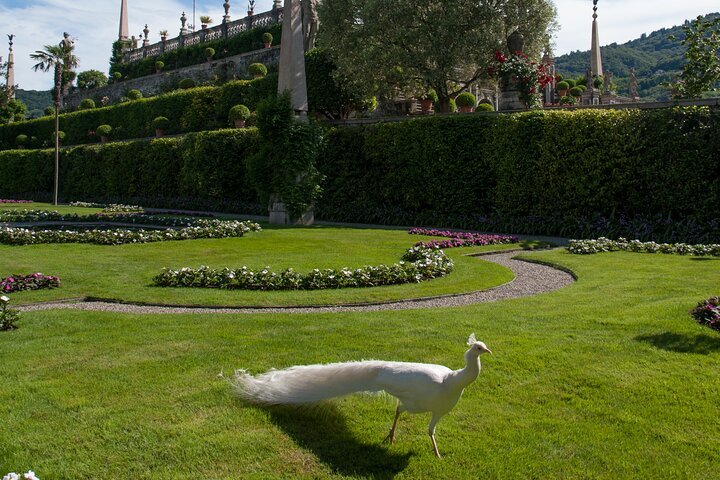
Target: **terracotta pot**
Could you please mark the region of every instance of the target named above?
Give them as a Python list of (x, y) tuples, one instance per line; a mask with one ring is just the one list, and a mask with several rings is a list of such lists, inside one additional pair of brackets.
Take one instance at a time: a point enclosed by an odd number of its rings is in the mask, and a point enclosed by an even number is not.
[(264, 48), (269, 48), (271, 47), (271, 43), (265, 42), (264, 44)]
[(234, 122), (236, 128), (244, 128), (246, 123), (246, 121), (242, 119), (235, 119)]
[(473, 107), (471, 106), (462, 106), (458, 108), (461, 113), (470, 113), (473, 111)]
[(105, 144), (109, 142), (109, 137), (107, 136), (100, 136), (101, 144)]
[(163, 129), (156, 128), (155, 133), (157, 138), (163, 137), (165, 133), (165, 130)]
[(420, 99), (421, 108), (422, 112), (426, 113), (430, 111), (433, 105), (433, 101), (430, 99), (422, 99), (421, 101)]
[(566, 96), (568, 92), (567, 88), (566, 90), (558, 90), (558, 95), (561, 97)]

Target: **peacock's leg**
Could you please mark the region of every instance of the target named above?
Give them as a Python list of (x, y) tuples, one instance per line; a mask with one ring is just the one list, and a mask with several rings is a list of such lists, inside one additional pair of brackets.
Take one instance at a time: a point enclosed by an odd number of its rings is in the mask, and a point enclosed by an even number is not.
[(390, 444), (394, 444), (395, 440), (395, 433), (397, 422), (399, 417), (402, 412), (400, 405), (398, 405), (395, 415), (393, 423), (389, 433), (385, 440), (389, 442)]
[(434, 435), (435, 431), (435, 427), (440, 418), (440, 416), (433, 415), (431, 421), (429, 425), (428, 431), (432, 444), (434, 452), (437, 458), (441, 458), (436, 442)]

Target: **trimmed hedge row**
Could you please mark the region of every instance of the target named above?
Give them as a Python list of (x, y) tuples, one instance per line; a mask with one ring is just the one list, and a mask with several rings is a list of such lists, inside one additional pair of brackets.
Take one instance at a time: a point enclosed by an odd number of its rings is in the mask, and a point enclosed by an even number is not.
[[(181, 137), (74, 147), (61, 151), (60, 165), (61, 198), (65, 200), (127, 199), (132, 198), (144, 199), (144, 204), (158, 206), (183, 205), (182, 199), (209, 206), (230, 201), (252, 203), (256, 201), (255, 191), (248, 181), (244, 159), (258, 150), (257, 129), (233, 129), (188, 134)], [(53, 150), (17, 150), (0, 152), (0, 189), (9, 196), (38, 192), (48, 192), (52, 190), (54, 157)]]
[[(601, 110), (534, 112), (508, 115), (486, 114), (435, 117), (349, 128), (329, 129), (318, 167), (326, 178), (316, 215), (328, 220), (405, 225), (425, 225), (517, 233), (551, 234), (584, 238), (629, 236), (658, 241), (720, 242), (720, 111), (706, 108), (677, 108), (657, 110)], [(249, 203), (260, 212), (252, 186), (245, 176), (245, 160), (258, 149), (257, 133), (253, 130), (247, 132), (227, 131), (189, 135), (185, 138), (72, 149), (63, 156), (62, 196), (66, 199), (90, 199), (113, 196), (112, 201), (153, 205), (152, 197), (177, 198), (175, 208), (197, 201)], [(52, 153), (44, 151), (0, 152), (0, 198), (50, 191), (52, 172)]]
[[(271, 75), (264, 78), (250, 81), (232, 81), (220, 87), (202, 87), (174, 92), (107, 107), (73, 112), (60, 116), (60, 129), (65, 132), (64, 145), (78, 145), (97, 142), (99, 138), (90, 136), (88, 132), (94, 132), (100, 124), (113, 126), (112, 137), (117, 140), (154, 136), (153, 120), (160, 116), (167, 117), (171, 123), (165, 133), (170, 134), (217, 129), (228, 126), (228, 112), (234, 105), (242, 103), (253, 109), (262, 100), (275, 94), (277, 87), (277, 75)], [(54, 117), (43, 117), (42, 118), (0, 126), (0, 150), (15, 148), (16, 137), (21, 134), (36, 138), (36, 148), (52, 138), (54, 130)]]
[(120, 73), (123, 79), (131, 79), (154, 74), (156, 70), (156, 62), (160, 61), (164, 63), (163, 71), (169, 71), (206, 62), (206, 48), (213, 48), (216, 52), (214, 56), (216, 60), (257, 50), (264, 48), (262, 36), (266, 32), (270, 32), (273, 36), (273, 45), (280, 45), (282, 30), (282, 23), (270, 25), (256, 28), (232, 37), (185, 47), (154, 57), (147, 58), (131, 63), (121, 63), (113, 65), (110, 72), (111, 77), (116, 71)]

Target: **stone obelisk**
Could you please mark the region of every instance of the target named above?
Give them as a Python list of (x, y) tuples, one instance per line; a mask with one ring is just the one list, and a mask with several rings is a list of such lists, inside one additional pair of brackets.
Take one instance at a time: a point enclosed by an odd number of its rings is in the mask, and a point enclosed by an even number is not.
[(592, 29), (591, 52), (591, 60), (590, 64), (592, 73), (595, 76), (602, 76), (603, 74), (602, 62), (597, 20), (597, 6), (598, 0), (593, 0), (593, 18)]
[(13, 34), (8, 35), (9, 41), (9, 52), (7, 66), (7, 72), (6, 87), (8, 91), (8, 95), (9, 99), (15, 99), (15, 89), (14, 60), (14, 54), (13, 47), (14, 39), (15, 35)]
[(119, 36), (118, 40), (129, 40), (128, 11), (127, 0), (121, 0), (121, 11), (120, 15)]
[(308, 108), (306, 77), (305, 70), (303, 26), (301, 0), (285, 0), (284, 5), (281, 48), (279, 69), (278, 92), (282, 93), (286, 91), (290, 91), (292, 108), (300, 119), (306, 119)]

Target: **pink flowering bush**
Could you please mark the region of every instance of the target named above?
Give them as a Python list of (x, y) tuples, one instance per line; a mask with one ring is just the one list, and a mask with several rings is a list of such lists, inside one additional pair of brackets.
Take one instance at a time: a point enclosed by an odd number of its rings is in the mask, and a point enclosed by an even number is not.
[(531, 61), (523, 52), (515, 52), (507, 57), (500, 51), (496, 51), (495, 56), (495, 62), (489, 69), (489, 74), (498, 78), (505, 84), (515, 84), (518, 88), (520, 100), (525, 104), (527, 108), (537, 108), (541, 107), (540, 94), (547, 84), (553, 81), (553, 77), (549, 73), (544, 64)]
[(455, 232), (446, 230), (413, 228), (407, 233), (417, 235), (447, 237), (449, 240), (435, 240), (428, 242), (419, 242), (414, 245), (432, 248), (450, 248), (466, 246), (476, 246), (514, 243), (518, 242), (518, 238), (514, 236), (493, 235), (464, 232)]
[(0, 280), (0, 292), (5, 294), (14, 292), (36, 290), (46, 288), (58, 288), (60, 285), (60, 279), (55, 276), (47, 276), (40, 273), (33, 273), (35, 274), (23, 275), (12, 275)]
[(33, 203), (33, 201), (31, 200), (22, 200), (4, 199), (0, 199), (0, 204), (14, 204), (29, 203)]
[(716, 296), (700, 302), (695, 308), (690, 311), (690, 314), (699, 324), (708, 326), (713, 329), (720, 331), (720, 297)]

